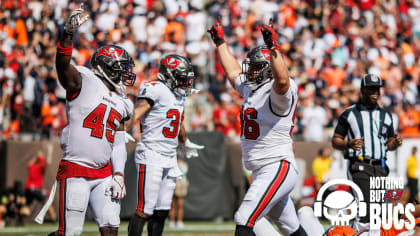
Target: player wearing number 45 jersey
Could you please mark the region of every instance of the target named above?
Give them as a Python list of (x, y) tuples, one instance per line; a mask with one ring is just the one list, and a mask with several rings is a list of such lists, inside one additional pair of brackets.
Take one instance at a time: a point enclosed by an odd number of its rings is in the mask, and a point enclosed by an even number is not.
[(129, 222), (129, 236), (141, 235), (145, 224), (148, 220), (148, 236), (158, 236), (162, 235), (165, 220), (169, 212), (176, 181), (182, 174), (177, 165), (176, 150), (180, 141), (186, 149), (186, 157), (198, 156), (197, 150), (204, 147), (192, 143), (188, 140), (182, 124), (185, 98), (190, 92), (194, 79), (193, 67), (187, 58), (179, 55), (168, 55), (160, 61), (158, 81), (144, 83), (139, 89), (138, 96), (135, 106), (133, 118), (128, 123), (126, 129), (130, 131), (137, 120), (141, 119), (141, 141), (137, 144), (135, 154), (135, 161), (137, 169), (137, 205), (136, 212)]
[[(94, 218), (98, 225), (101, 235), (117, 236), (119, 224), (120, 200), (125, 196), (124, 177), (124, 168), (127, 155), (125, 145), (124, 121), (130, 118), (133, 110), (133, 103), (125, 96), (121, 94), (122, 85), (131, 86), (135, 80), (135, 75), (132, 71), (134, 64), (132, 59), (123, 48), (116, 46), (106, 46), (99, 48), (91, 58), (92, 70), (79, 66), (74, 66), (70, 64), (72, 52), (72, 38), (78, 27), (87, 19), (87, 15), (83, 17), (83, 9), (79, 8), (73, 11), (65, 26), (65, 31), (57, 45), (56, 65), (59, 81), (66, 91), (68, 100), (66, 104), (68, 123), (61, 135), (61, 145), (63, 149), (63, 157), (60, 163), (56, 179), (59, 184), (59, 230), (50, 235), (81, 235), (87, 208), (89, 204)], [(42, 214), (36, 221), (42, 224)]]
[(241, 115), (242, 133), (241, 138), (243, 161), (246, 168), (252, 171), (253, 182), (247, 192), (235, 216), (236, 229), (235, 236), (254, 236), (253, 229), (256, 222), (267, 214), (287, 235), (298, 236), (307, 234), (300, 225), (294, 206), (289, 196), (297, 180), (297, 171), (295, 166), (293, 150), (293, 142), (291, 136), (295, 115), (297, 102), (297, 87), (293, 80), (289, 78), (288, 70), (282, 59), (279, 47), (276, 42), (276, 36), (272, 23), (262, 27), (263, 37), (266, 45), (253, 48), (248, 52), (247, 57), (242, 64), (242, 69), (233, 56), (224, 40), (223, 29), (219, 19), (209, 31), (214, 42), (223, 68), (231, 84), (244, 98)]

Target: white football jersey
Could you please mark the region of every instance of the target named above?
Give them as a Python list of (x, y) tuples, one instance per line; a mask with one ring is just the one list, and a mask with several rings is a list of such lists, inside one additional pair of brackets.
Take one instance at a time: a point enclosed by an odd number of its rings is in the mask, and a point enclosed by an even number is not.
[[(297, 104), (297, 87), (294, 81), (290, 78), (290, 89), (283, 95), (276, 94), (276, 99), (272, 100), (272, 86), (275, 80), (272, 80), (261, 87), (254, 92), (250, 91), (244, 83), (243, 84), (238, 76), (235, 82), (235, 89), (241, 94), (244, 99), (240, 115), (241, 117), (241, 129), (242, 127), (241, 137), (242, 153), (244, 165), (248, 170), (254, 170), (264, 165), (280, 160), (284, 159), (294, 163), (293, 144), (291, 133), (293, 127)], [(282, 110), (277, 108), (282, 106)]]
[(176, 157), (176, 149), (178, 145), (178, 136), (180, 129), (183, 116), (185, 97), (179, 96), (175, 96), (173, 92), (163, 83), (158, 81), (149, 82), (143, 83), (139, 89), (138, 99), (147, 99), (152, 103), (152, 107), (146, 114), (141, 117), (141, 141), (137, 144), (136, 151), (141, 151), (145, 148), (152, 150), (162, 155), (170, 157)]
[(64, 153), (62, 159), (90, 168), (101, 168), (108, 164), (111, 157), (112, 146), (115, 134), (121, 122), (121, 121), (129, 119), (133, 112), (134, 106), (131, 100), (125, 96), (109, 90), (99, 77), (86, 67), (76, 66), (82, 78), (82, 86), (80, 92), (72, 99), (67, 101), (66, 106), (68, 122), (61, 135), (61, 145)]

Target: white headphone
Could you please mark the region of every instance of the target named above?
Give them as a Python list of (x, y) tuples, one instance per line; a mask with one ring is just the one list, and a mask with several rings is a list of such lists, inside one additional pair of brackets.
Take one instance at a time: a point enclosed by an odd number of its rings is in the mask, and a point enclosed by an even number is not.
[(317, 195), (316, 201), (314, 204), (314, 212), (315, 216), (320, 217), (322, 216), (322, 211), (323, 203), (322, 201), (324, 193), (330, 186), (335, 185), (346, 185), (352, 188), (356, 193), (357, 197), (359, 201), (358, 208), (358, 216), (361, 217), (366, 216), (366, 212), (367, 208), (366, 203), (364, 200), (363, 194), (360, 188), (353, 182), (349, 180), (345, 179), (335, 179), (330, 181), (329, 181), (322, 186), (319, 191)]

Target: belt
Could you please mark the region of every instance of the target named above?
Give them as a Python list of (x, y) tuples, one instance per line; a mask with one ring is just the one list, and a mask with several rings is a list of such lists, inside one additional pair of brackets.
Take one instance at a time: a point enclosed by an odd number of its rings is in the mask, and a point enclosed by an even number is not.
[(362, 160), (356, 160), (356, 162), (360, 162), (369, 164), (370, 165), (380, 165), (382, 164), (381, 160), (377, 159), (366, 159), (366, 158)]

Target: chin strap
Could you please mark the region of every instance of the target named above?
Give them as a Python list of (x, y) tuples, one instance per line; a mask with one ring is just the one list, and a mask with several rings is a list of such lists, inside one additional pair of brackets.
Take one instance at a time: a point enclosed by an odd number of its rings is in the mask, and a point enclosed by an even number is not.
[(99, 70), (99, 74), (103, 76), (106, 80), (112, 84), (118, 92), (122, 94), (125, 90), (125, 86), (121, 84), (117, 84), (108, 77), (101, 67), (101, 66), (98, 65), (97, 68)]

